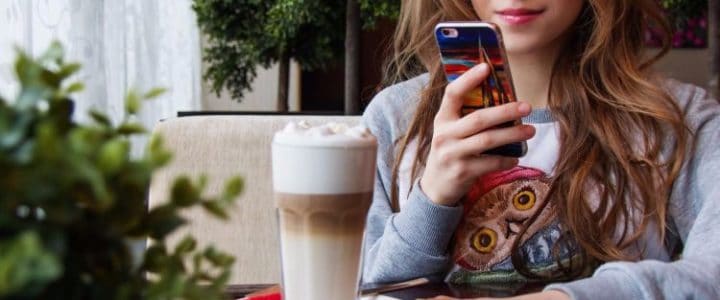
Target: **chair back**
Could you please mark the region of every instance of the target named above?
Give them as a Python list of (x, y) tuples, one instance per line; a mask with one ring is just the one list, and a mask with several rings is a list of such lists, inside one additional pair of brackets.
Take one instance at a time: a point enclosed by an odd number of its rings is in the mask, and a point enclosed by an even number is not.
[(167, 202), (173, 179), (182, 174), (197, 178), (202, 174), (208, 175), (208, 183), (205, 191), (207, 195), (219, 195), (226, 179), (239, 174), (245, 180), (245, 190), (230, 213), (230, 220), (226, 222), (214, 219), (201, 209), (192, 209), (184, 214), (190, 223), (169, 238), (171, 246), (188, 233), (196, 237), (200, 245), (214, 244), (217, 248), (237, 256), (230, 284), (280, 283), (281, 277), (280, 250), (276, 216), (272, 191), (271, 168), (271, 142), (273, 134), (291, 121), (305, 120), (312, 124), (320, 124), (326, 122), (336, 122), (355, 125), (360, 123), (360, 116), (263, 116), (241, 115), (237, 116), (196, 116), (167, 119), (157, 124), (153, 132), (163, 137), (165, 147), (173, 153), (173, 159), (169, 165), (157, 171), (153, 176), (149, 193), (149, 205), (153, 207)]

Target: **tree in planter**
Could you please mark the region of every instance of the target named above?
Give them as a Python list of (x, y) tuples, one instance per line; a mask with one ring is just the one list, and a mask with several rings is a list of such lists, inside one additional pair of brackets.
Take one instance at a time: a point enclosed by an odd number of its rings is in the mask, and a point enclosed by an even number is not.
[(365, 28), (371, 28), (375, 25), (375, 21), (379, 18), (396, 19), (399, 13), (400, 7), (400, 1), (384, 0), (380, 1), (376, 0), (347, 0), (346, 5), (346, 23), (345, 46), (345, 83), (344, 110), (346, 115), (354, 115), (360, 113), (360, 51), (361, 18), (365, 20)]
[[(204, 77), (211, 82), (212, 90), (219, 94), (226, 87), (235, 99), (241, 100), (245, 92), (249, 90), (258, 66), (268, 67), (277, 62), (280, 68), (277, 105), (278, 111), (287, 111), (289, 59), (297, 60), (303, 70), (312, 70), (325, 67), (340, 57), (344, 50), (343, 42), (345, 35), (346, 5), (343, 1), (329, 0), (239, 0), (235, 1), (219, 0), (194, 0), (193, 6), (198, 18), (198, 24), (207, 38), (205, 47), (204, 59), (209, 65)], [(377, 18), (396, 15), (399, 8), (397, 1), (387, 0), (376, 1), (359, 0), (361, 11), (360, 15), (368, 28), (373, 25)]]
[[(225, 208), (233, 202), (242, 189), (242, 182), (238, 177), (229, 181), (223, 194), (215, 199), (201, 196), (205, 180), (194, 181), (186, 177), (178, 178), (173, 184), (169, 203), (147, 211), (145, 200), (152, 172), (171, 160), (159, 137), (152, 137), (146, 156), (137, 160), (130, 156), (130, 137), (144, 133), (145, 129), (133, 120), (142, 99), (152, 99), (163, 92), (160, 88), (141, 95), (131, 92), (126, 99), (127, 118), (116, 126), (103, 113), (91, 112), (93, 123), (82, 125), (72, 120), (74, 103), (70, 96), (83, 88), (81, 83), (67, 84), (67, 79), (79, 69), (79, 65), (64, 63), (62, 47), (55, 44), (37, 60), (21, 52), (14, 66), (21, 88), (15, 101), (0, 100), (0, 169), (4, 173), (0, 180), (0, 299), (224, 299), (223, 292), (234, 258), (211, 247), (197, 249), (196, 241), (188, 236), (172, 248), (164, 239), (186, 222), (178, 212), (199, 205), (218, 217), (226, 218)], [(129, 241), (139, 239), (152, 241), (140, 263), (136, 264), (131, 254)]]

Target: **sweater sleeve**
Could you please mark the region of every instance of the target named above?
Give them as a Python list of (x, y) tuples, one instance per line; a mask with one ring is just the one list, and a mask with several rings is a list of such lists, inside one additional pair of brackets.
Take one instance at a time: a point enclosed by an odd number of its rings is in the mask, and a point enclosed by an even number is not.
[(720, 137), (720, 105), (703, 90), (693, 86), (676, 84), (673, 90), (679, 104), (685, 114), (686, 122), (693, 134), (694, 147), (688, 155), (679, 176), (674, 183), (671, 193), (668, 211), (685, 245), (681, 259), (670, 262), (647, 260), (636, 262), (612, 262), (601, 266), (592, 277), (564, 284), (551, 285), (546, 288), (564, 291), (574, 299), (720, 299), (720, 217)]
[(392, 132), (399, 132), (398, 124), (402, 114), (391, 102), (400, 95), (396, 92), (385, 90), (375, 97), (363, 115), (363, 122), (378, 139), (378, 148), (377, 171), (372, 204), (368, 215), (363, 247), (363, 264), (362, 283), (379, 283), (400, 281), (424, 276), (436, 278), (448, 269), (449, 259), (446, 253), (451, 236), (462, 215), (462, 207), (449, 207), (434, 205), (415, 183), (407, 202), (399, 213), (393, 213), (390, 204), (390, 190), (394, 157), (395, 136)]

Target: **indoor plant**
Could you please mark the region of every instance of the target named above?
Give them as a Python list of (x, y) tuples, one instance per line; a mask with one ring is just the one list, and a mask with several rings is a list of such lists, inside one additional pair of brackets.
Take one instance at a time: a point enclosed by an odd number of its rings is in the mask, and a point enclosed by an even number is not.
[[(0, 204), (0, 299), (221, 299), (234, 258), (211, 247), (199, 249), (191, 236), (171, 247), (164, 239), (185, 222), (178, 211), (195, 206), (203, 206), (212, 214), (226, 219), (225, 207), (231, 204), (242, 189), (242, 182), (238, 177), (229, 181), (222, 195), (212, 198), (200, 196), (205, 179), (193, 180), (187, 177), (178, 178), (172, 187), (171, 198), (166, 204), (147, 210), (145, 202), (152, 171), (168, 163), (171, 155), (163, 147), (160, 137), (152, 136), (145, 157), (135, 158), (130, 155), (130, 136), (145, 134), (145, 129), (134, 120), (142, 99), (151, 99), (162, 93), (162, 89), (155, 89), (141, 95), (131, 91), (126, 98), (126, 118), (119, 124), (113, 124), (107, 116), (97, 111), (90, 112), (93, 122), (79, 125), (72, 117), (74, 104), (71, 96), (83, 87), (81, 83), (69, 83), (68, 78), (79, 69), (79, 65), (64, 62), (62, 48), (54, 43), (44, 54), (35, 59), (19, 50), (14, 68), (21, 87), (14, 102), (0, 99)], [(149, 240), (151, 245), (140, 259), (134, 259), (129, 248), (130, 240)]]

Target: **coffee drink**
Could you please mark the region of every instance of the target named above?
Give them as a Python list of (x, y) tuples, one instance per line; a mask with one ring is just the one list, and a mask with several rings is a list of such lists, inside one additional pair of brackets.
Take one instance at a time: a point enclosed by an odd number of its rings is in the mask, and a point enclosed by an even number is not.
[(281, 246), (284, 299), (357, 299), (362, 243), (366, 216), (371, 203), (375, 171), (377, 140), (363, 127), (349, 127), (339, 124), (329, 124), (313, 127), (305, 123), (292, 123), (274, 136), (272, 148), (273, 182), (278, 211)]

